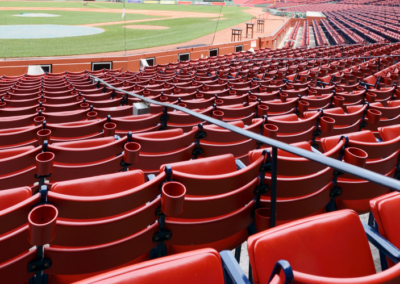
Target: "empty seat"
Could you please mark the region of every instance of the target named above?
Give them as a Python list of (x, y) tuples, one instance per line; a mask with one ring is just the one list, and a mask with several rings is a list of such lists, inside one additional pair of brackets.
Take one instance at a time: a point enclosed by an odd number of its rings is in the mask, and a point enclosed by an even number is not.
[[(277, 159), (279, 164), (277, 182), (277, 224), (280, 224), (311, 215), (325, 212), (325, 208), (330, 201), (330, 194), (332, 187), (333, 170), (320, 164), (308, 160), (291, 154), (278, 149), (278, 155)], [(334, 148), (327, 152), (323, 155), (334, 158), (338, 158), (340, 149), (344, 146), (344, 142), (340, 141)], [(249, 153), (249, 157), (250, 163), (257, 161), (261, 156), (263, 150), (255, 150)], [(270, 190), (268, 193), (261, 196), (261, 207), (270, 208)], [(292, 144), (307, 151), (312, 151), (311, 145), (306, 142)], [(265, 177), (264, 184), (271, 188), (271, 172), (266, 172)]]
[(117, 126), (115, 134), (119, 135), (125, 135), (129, 132), (135, 133), (139, 133), (149, 131), (154, 131), (160, 129), (161, 125), (161, 120), (162, 114), (161, 112), (157, 114), (145, 114), (133, 116), (127, 116), (123, 117), (111, 118), (111, 122), (114, 122)]
[[(257, 173), (263, 160), (262, 157), (248, 167), (238, 170), (233, 155), (230, 154), (170, 164), (173, 180), (182, 183), (186, 188), (186, 195), (183, 213), (176, 218), (166, 217), (166, 228), (173, 232), (174, 237), (165, 243), (169, 253), (176, 253), (204, 247), (211, 247), (217, 250), (233, 249), (243, 243), (248, 236), (247, 227), (252, 221), (251, 212), (254, 208), (254, 190), (258, 183)], [(164, 172), (165, 166), (162, 166), (160, 172)]]
[[(386, 239), (391, 243), (398, 248), (400, 247), (400, 239), (397, 234), (399, 227), (399, 222), (392, 216), (396, 216), (397, 214), (400, 202), (400, 196), (398, 192), (394, 192), (375, 198), (370, 201), (371, 211), (372, 212), (380, 235)], [(394, 266), (393, 262), (389, 259), (388, 260), (389, 266)]]
[(30, 146), (37, 146), (37, 132), (43, 127), (40, 125), (38, 126), (31, 126), (16, 128), (6, 129), (0, 130), (0, 149), (13, 148), (17, 147)]
[(197, 131), (197, 128), (185, 133), (181, 128), (176, 128), (162, 131), (148, 132), (132, 135), (132, 141), (140, 144), (141, 146), (137, 163), (129, 167), (132, 169), (141, 169), (147, 174), (155, 174), (159, 172), (159, 168), (163, 164), (171, 163), (189, 160), (193, 157), (193, 151), (196, 146), (194, 142), (196, 141), (195, 135)]
[[(128, 172), (118, 173), (57, 183), (53, 185), (48, 193), (48, 202), (54, 205), (58, 210), (60, 220), (57, 221), (57, 232), (50, 248), (46, 248), (44, 253), (46, 257), (52, 260), (53, 265), (45, 272), (53, 278), (61, 280), (79, 274), (75, 279), (84, 278), (111, 268), (130, 263), (139, 257), (143, 260), (149, 257), (149, 251), (157, 244), (153, 242), (153, 236), (158, 230), (156, 210), (160, 205), (159, 188), (161, 182), (165, 180), (165, 175), (161, 174), (151, 181), (145, 182), (143, 171), (130, 171)], [(108, 262), (98, 262), (97, 260), (108, 255), (114, 256)]]
[[(349, 140), (347, 147), (353, 147), (361, 149), (367, 153), (365, 168), (378, 173), (388, 176), (394, 176), (397, 161), (397, 157), (400, 150), (398, 139), (386, 142), (378, 143), (374, 135), (371, 131), (354, 132), (346, 134)], [(342, 194), (336, 198), (336, 203), (338, 208), (349, 208), (355, 210), (360, 213), (364, 213), (369, 212), (369, 200), (386, 193), (390, 190), (383, 186), (360, 179), (350, 175), (343, 175), (338, 178), (338, 185), (342, 190)], [(333, 136), (328, 138), (322, 138), (321, 143), (324, 151), (328, 151), (336, 147), (341, 136)]]
[(119, 155), (123, 152), (123, 146), (126, 142), (128, 138), (118, 139), (112, 137), (106, 137), (77, 141), (53, 143), (48, 146), (48, 151), (49, 151), (55, 154), (53, 171), (51, 177), (48, 178), (52, 181), (61, 181), (106, 174), (110, 173), (114, 173), (122, 169), (121, 162), (123, 160), (123, 156)]
[(35, 177), (35, 173), (36, 167), (35, 162), (35, 158), (42, 150), (41, 146), (35, 148), (34, 146), (23, 146), (25, 147), (20, 147), (2, 150), (0, 150), (0, 189), (13, 188), (23, 186), (31, 186), (38, 181)]
[[(355, 212), (348, 210), (340, 211), (307, 218), (287, 224), (262, 232), (250, 237), (247, 244), (250, 262), (253, 269), (253, 277), (254, 283), (267, 283), (276, 262), (285, 259), (293, 270), (294, 283), (331, 283), (396, 283), (400, 278), (400, 266), (398, 265), (385, 271), (376, 274), (373, 259), (365, 232), (358, 216)], [(331, 257), (326, 257), (327, 253)]]
[[(202, 150), (202, 152), (199, 156), (200, 158), (220, 155), (225, 154), (233, 154), (236, 159), (240, 159), (246, 165), (249, 163), (248, 156), (249, 151), (257, 148), (257, 142), (251, 139), (248, 139), (241, 135), (222, 128), (215, 125), (205, 125), (204, 130), (206, 137), (200, 140), (199, 146)], [(254, 133), (259, 133), (262, 126), (263, 120), (259, 118), (252, 120), (252, 124), (246, 126), (243, 121), (229, 122), (230, 124)]]

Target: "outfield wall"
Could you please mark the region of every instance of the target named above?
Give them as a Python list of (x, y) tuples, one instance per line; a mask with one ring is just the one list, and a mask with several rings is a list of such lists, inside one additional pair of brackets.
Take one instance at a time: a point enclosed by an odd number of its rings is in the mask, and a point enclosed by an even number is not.
[(158, 0), (160, 1), (154, 0), (127, 0), (127, 3), (144, 4), (150, 4), (171, 5), (192, 5), (213, 6), (241, 6), (232, 2), (234, 1), (216, 2), (204, 2), (200, 0), (187, 0), (183, 1), (173, 0)]
[(259, 48), (258, 39), (254, 39), (251, 41), (245, 41), (199, 47), (188, 48), (157, 52), (134, 55), (111, 57), (103, 57), (67, 58), (43, 58), (24, 60), (6, 60), (0, 61), (0, 76), (3, 75), (14, 76), (26, 74), (29, 65), (52, 65), (52, 72), (55, 73), (65, 72), (66, 70), (75, 72), (76, 71), (91, 70), (92, 62), (112, 62), (112, 68), (114, 69), (123, 68), (123, 70), (138, 71), (140, 67), (140, 60), (145, 59), (154, 58), (156, 64), (166, 64), (170, 62), (177, 62), (179, 54), (185, 54), (189, 53), (191, 59), (196, 59), (208, 56), (211, 49), (218, 49), (219, 56), (221, 55), (235, 52), (235, 46), (243, 46), (243, 50), (247, 50), (251, 48), (251, 42), (253, 42), (253, 48)]
[(275, 49), (282, 41), (291, 26), (301, 19), (287, 19), (284, 23), (269, 36), (265, 37), (261, 37), (244, 41), (219, 44), (200, 47), (196, 47), (156, 52), (133, 55), (122, 56), (118, 56), (66, 58), (48, 58), (5, 60), (0, 61), (0, 75), (17, 76), (22, 75), (26, 73), (29, 65), (52, 65), (52, 73), (58, 73), (65, 72), (66, 70), (74, 72), (91, 70), (93, 62), (112, 62), (112, 69), (124, 68), (122, 70), (138, 71), (140, 67), (140, 60), (145, 59), (154, 58), (156, 64), (165, 64), (178, 61), (179, 54), (190, 54), (190, 59), (196, 59), (208, 56), (210, 50), (217, 49), (219, 55), (229, 54), (235, 52), (235, 47), (242, 46), (244, 50), (263, 48)]

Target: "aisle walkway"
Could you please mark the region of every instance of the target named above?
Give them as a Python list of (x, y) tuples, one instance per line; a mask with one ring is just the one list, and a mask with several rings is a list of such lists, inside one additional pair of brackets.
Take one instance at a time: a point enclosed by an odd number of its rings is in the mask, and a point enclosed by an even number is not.
[(301, 27), (303, 26), (299, 27), (295, 41), (294, 48), (297, 48), (301, 46), (302, 37), (303, 31), (303, 27)]
[(312, 26), (309, 26), (309, 47), (315, 47), (316, 45), (314, 33), (313, 28)]

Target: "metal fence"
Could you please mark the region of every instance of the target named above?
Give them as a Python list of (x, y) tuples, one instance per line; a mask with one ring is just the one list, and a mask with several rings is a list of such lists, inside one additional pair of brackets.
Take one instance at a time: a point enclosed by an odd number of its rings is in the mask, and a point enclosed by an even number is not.
[(306, 18), (306, 13), (302, 12), (289, 12), (283, 11), (276, 9), (272, 9), (266, 8), (262, 10), (265, 12), (269, 12), (269, 14), (279, 16), (290, 18)]

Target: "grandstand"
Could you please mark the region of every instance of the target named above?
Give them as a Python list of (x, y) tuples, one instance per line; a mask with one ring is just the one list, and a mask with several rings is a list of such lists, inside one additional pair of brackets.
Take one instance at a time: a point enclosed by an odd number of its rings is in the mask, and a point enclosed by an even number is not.
[[(134, 2), (54, 2), (0, 1), (0, 35), (4, 56), (0, 64), (0, 126), (0, 283), (124, 283), (151, 284), (194, 283), (281, 284), (400, 283), (400, 223), (395, 216), (400, 210), (400, 42), (400, 11), (396, 1), (367, 0), (315, 1), (297, 0), (273, 3), (259, 0), (232, 2), (152, 1), (138, 0)], [(254, 25), (252, 37), (245, 35), (247, 24)], [(231, 30), (243, 32), (242, 37), (234, 41)], [(247, 7), (266, 4), (270, 7)]]

